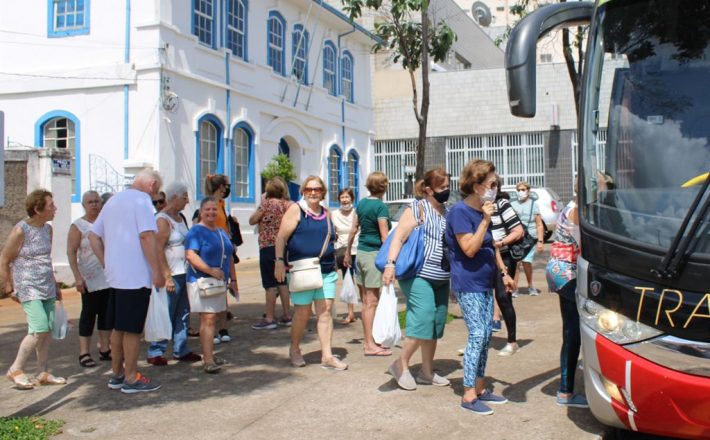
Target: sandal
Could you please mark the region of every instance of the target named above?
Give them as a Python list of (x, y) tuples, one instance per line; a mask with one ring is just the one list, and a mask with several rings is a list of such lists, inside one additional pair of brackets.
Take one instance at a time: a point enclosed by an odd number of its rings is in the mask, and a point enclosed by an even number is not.
[(93, 368), (97, 366), (96, 362), (94, 361), (89, 353), (84, 353), (86, 354), (81, 354), (79, 357), (79, 363), (82, 367), (87, 368)]
[(350, 323), (354, 323), (356, 320), (356, 318), (352, 318), (344, 317), (340, 322), (341, 325), (349, 325)]
[(307, 366), (306, 365), (306, 363), (301, 353), (300, 349), (294, 350), (293, 351), (290, 347), (289, 351), (289, 355), (290, 361), (293, 367), (298, 368)]
[(339, 371), (343, 371), (348, 369), (348, 365), (340, 360), (336, 356), (332, 356), (331, 358), (321, 362), (321, 367), (324, 369), (329, 369)]
[(99, 356), (101, 361), (110, 361), (112, 360), (111, 353), (111, 349), (110, 349), (105, 352), (99, 351)]
[(35, 377), (37, 381), (40, 385), (62, 385), (67, 383), (66, 379), (62, 377), (56, 377), (51, 374), (47, 372), (42, 372)]
[(203, 368), (204, 372), (208, 374), (215, 374), (219, 372), (221, 368), (221, 367), (214, 362), (204, 363)]
[(22, 370), (16, 370), (14, 371), (8, 371), (6, 376), (10, 381), (14, 383), (15, 387), (22, 390), (32, 389), (34, 388), (34, 384)]

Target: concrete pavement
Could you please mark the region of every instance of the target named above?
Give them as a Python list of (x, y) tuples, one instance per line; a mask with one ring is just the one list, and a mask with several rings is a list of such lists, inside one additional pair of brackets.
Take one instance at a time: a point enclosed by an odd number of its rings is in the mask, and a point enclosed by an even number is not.
[[(263, 311), (263, 291), (260, 285), (258, 261), (249, 259), (238, 266), (241, 304), (230, 303), (230, 310), (238, 317), (229, 327), (234, 342), (217, 346), (218, 353), (230, 362), (219, 375), (205, 375), (198, 364), (171, 363), (166, 368), (147, 365), (144, 350), (138, 365), (142, 373), (163, 383), (159, 392), (128, 396), (105, 387), (111, 370), (107, 362), (87, 370), (78, 366), (78, 318), (81, 301), (75, 291), (67, 291), (65, 303), (73, 325), (66, 340), (52, 342), (50, 358), (53, 372), (68, 378), (68, 385), (18, 392), (6, 380), (0, 390), (0, 415), (13, 416), (36, 415), (66, 421), (64, 432), (56, 439), (226, 439), (363, 438), (384, 439), (408, 436), (421, 438), (554, 439), (598, 439), (605, 430), (586, 409), (561, 408), (555, 405), (554, 396), (559, 384), (559, 352), (561, 341), (561, 325), (557, 295), (547, 293), (544, 277), (545, 254), (538, 257), (534, 282), (544, 293), (536, 298), (523, 295), (515, 301), (521, 351), (510, 358), (495, 355), (505, 344), (505, 330), (494, 334), (486, 372), (492, 386), (510, 400), (508, 404), (494, 407), (493, 416), (478, 416), (459, 409), (463, 371), (457, 349), (464, 347), (467, 334), (462, 318), (447, 324), (445, 337), (439, 343), (434, 369), (451, 380), (453, 387), (441, 388), (421, 386), (414, 392), (401, 391), (386, 370), (393, 358), (363, 357), (361, 342), (362, 329), (360, 321), (345, 327), (335, 323), (333, 348), (351, 367), (342, 373), (319, 368), (320, 352), (313, 319), (303, 345), (307, 368), (293, 369), (288, 362), (289, 330), (253, 331), (249, 326), (260, 318)], [(8, 300), (0, 300), (0, 371), (6, 371), (26, 330), (22, 308)], [(412, 372), (416, 375), (420, 356), (414, 355)], [(578, 370), (577, 389), (583, 390), (582, 376)], [(460, 317), (458, 306), (452, 305), (449, 311)], [(190, 345), (199, 350), (197, 338), (190, 338)], [(345, 304), (337, 304), (338, 313), (345, 311)], [(32, 360), (27, 369), (32, 372), (36, 363)]]

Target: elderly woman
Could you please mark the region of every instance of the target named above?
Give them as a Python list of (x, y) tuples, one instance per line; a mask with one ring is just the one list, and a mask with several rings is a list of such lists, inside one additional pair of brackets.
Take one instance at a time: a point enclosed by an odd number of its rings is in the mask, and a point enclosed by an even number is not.
[(317, 176), (308, 176), (301, 186), (302, 201), (289, 207), (283, 218), (276, 240), (274, 276), (279, 283), (286, 279), (286, 268), (285, 257), (291, 262), (306, 259), (319, 258), (322, 281), (322, 287), (311, 290), (291, 292), (291, 299), (296, 307), (291, 332), (291, 345), (289, 351), (290, 363), (295, 367), (302, 367), (306, 365), (301, 352), (300, 346), (314, 302), (317, 315), (317, 330), (321, 346), (321, 366), (326, 369), (345, 370), (349, 367), (331, 353), (333, 322), (331, 311), (336, 292), (337, 274), (335, 267), (334, 246), (335, 233), (327, 210), (319, 204), (326, 197), (327, 189), (321, 178)]
[[(417, 226), (423, 227), (425, 248), (424, 263), (421, 269), (413, 279), (399, 279), (399, 284), (407, 299), (406, 324), (406, 337), (400, 357), (389, 367), (389, 371), (395, 378), (400, 388), (407, 390), (415, 390), (418, 384), (440, 386), (448, 386), (451, 381), (433, 372), (433, 361), (437, 345), (437, 340), (443, 337), (448, 310), (450, 268), (448, 259), (444, 254), (443, 236), (446, 229), (445, 204), (450, 194), (450, 178), (443, 168), (436, 168), (426, 172), (423, 179), (417, 183), (415, 191), (420, 200), (414, 201), (403, 213), (391, 244), (383, 276), (383, 285), (394, 283), (395, 265), (403, 244)], [(415, 380), (409, 370), (410, 359), (420, 347), (422, 354), (422, 367)]]
[[(58, 288), (54, 276), (51, 258), (52, 236), (52, 227), (46, 223), (53, 219), (57, 210), (51, 192), (41, 189), (30, 192), (26, 199), (26, 211), (29, 217), (14, 226), (0, 255), (0, 277), (4, 284), (4, 296), (11, 295), (13, 300), (22, 304), (28, 324), (28, 333), (22, 340), (15, 360), (7, 372), (7, 377), (19, 389), (32, 389), (36, 384), (45, 385), (66, 384), (66, 379), (54, 376), (48, 372), (48, 354), (56, 300), (61, 300), (61, 292)], [(30, 378), (23, 372), (27, 360), (34, 351), (37, 357), (38, 373), (34, 378)]]
[(226, 290), (221, 294), (206, 296), (198, 289), (197, 280), (203, 278), (213, 278), (227, 282), (234, 292), (238, 292), (236, 275), (232, 258), (233, 247), (226, 232), (217, 223), (218, 213), (220, 209), (217, 200), (212, 197), (205, 197), (202, 201), (200, 207), (201, 222), (190, 229), (185, 240), (186, 257), (189, 264), (186, 280), (188, 297), (191, 311), (200, 314), (200, 339), (202, 347), (203, 361), (203, 368), (206, 373), (211, 374), (217, 373), (224, 361), (214, 355), (214, 339), (216, 331), (217, 314), (226, 311)]
[[(531, 196), (530, 185), (528, 182), (522, 181), (516, 185), (518, 199), (509, 203), (517, 214), (521, 221), (532, 237), (537, 238), (537, 244), (523, 259), (521, 263), (524, 271), (528, 286), (528, 293), (532, 296), (537, 296), (541, 292), (533, 284), (533, 263), (536, 252), (542, 252), (544, 248), (544, 228), (540, 212), (539, 206)], [(520, 271), (516, 271), (514, 278), (517, 286)]]
[(360, 201), (357, 208), (344, 259), (344, 266), (352, 267), (351, 253), (355, 238), (359, 231), (357, 250), (357, 274), (356, 281), (359, 287), (362, 302), (363, 346), (365, 356), (389, 356), (393, 353), (387, 348), (378, 346), (375, 342), (372, 334), (375, 312), (377, 308), (383, 277), (375, 265), (375, 259), (381, 246), (386, 239), (391, 225), (387, 208), (382, 199), (388, 187), (388, 178), (383, 172), (375, 171), (368, 176), (366, 184), (370, 196)]
[(99, 336), (99, 358), (104, 361), (111, 360), (109, 343), (110, 329), (106, 321), (110, 287), (104, 274), (103, 266), (91, 248), (88, 237), (90, 231), (101, 210), (103, 203), (97, 191), (88, 191), (82, 195), (82, 205), (86, 214), (73, 222), (69, 229), (67, 243), (67, 252), (69, 264), (75, 279), (75, 286), (81, 295), (82, 307), (79, 320), (79, 334), (80, 348), (79, 363), (82, 367), (89, 368), (98, 366), (90, 354), (90, 344), (94, 326), (97, 325)]
[[(335, 254), (337, 266), (341, 271), (344, 278), (348, 269), (344, 263), (344, 259), (345, 255), (348, 250), (348, 244), (355, 216), (355, 212), (353, 208), (355, 197), (354, 191), (350, 188), (345, 188), (339, 192), (338, 199), (340, 203), (340, 208), (332, 212), (331, 216), (336, 235), (335, 250)], [(339, 322), (343, 325), (348, 325), (356, 320), (354, 309), (354, 304), (348, 303), (348, 311), (344, 318)], [(350, 262), (351, 266), (355, 266), (356, 262), (356, 250), (358, 239), (357, 235), (350, 249)]]
[[(285, 281), (279, 282), (274, 278), (275, 258), (275, 242), (283, 216), (293, 202), (290, 200), (287, 185), (281, 177), (275, 177), (267, 182), (264, 195), (262, 197), (261, 204), (249, 218), (249, 225), (258, 225), (259, 231), (258, 241), (260, 249), (259, 258), (262, 285), (266, 293), (266, 307), (264, 319), (250, 326), (254, 330), (267, 330), (276, 329), (278, 325), (289, 326), (293, 323), (290, 317), (290, 301), (288, 287)], [(277, 291), (281, 301), (283, 314), (278, 323), (275, 318), (275, 314)]]
[[(188, 226), (180, 214), (189, 201), (187, 186), (179, 182), (174, 182), (168, 185), (164, 193), (165, 205), (156, 216), (158, 231), (156, 235), (156, 246), (158, 250), (158, 261), (166, 279), (166, 290), (168, 294), (168, 301), (170, 317), (173, 330), (173, 359), (180, 361), (193, 362), (201, 360), (200, 356), (194, 353), (187, 345), (190, 308), (186, 288), (185, 240), (188, 233)], [(167, 360), (164, 356), (167, 349), (168, 340), (152, 342), (147, 350), (147, 360), (150, 364), (158, 366), (167, 365)]]
[[(494, 413), (487, 404), (502, 404), (508, 402), (505, 398), (485, 389), (485, 370), (492, 327), (494, 278), (501, 275), (496, 269), (496, 254), (490, 229), (492, 216), (495, 211), (494, 203), (497, 191), (497, 183), (494, 164), (484, 160), (472, 160), (465, 166), (460, 177), (460, 191), (468, 195), (451, 208), (447, 216), (446, 240), (449, 250), (452, 284), (468, 330), (468, 342), (464, 355), (464, 392), (461, 404), (462, 408), (483, 415)], [(513, 280), (506, 274), (503, 279), (507, 289), (512, 290)]]

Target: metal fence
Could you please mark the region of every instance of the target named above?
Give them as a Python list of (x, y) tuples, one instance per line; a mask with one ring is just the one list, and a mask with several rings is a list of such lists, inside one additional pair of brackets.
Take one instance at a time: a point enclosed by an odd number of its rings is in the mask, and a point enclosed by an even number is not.
[(414, 167), (416, 164), (416, 151), (417, 139), (403, 139), (397, 140), (376, 141), (374, 147), (374, 152), (375, 170), (382, 171), (388, 176), (389, 182), (388, 190), (385, 196), (385, 200), (391, 200), (398, 199), (404, 196), (407, 192), (405, 186), (407, 182), (407, 178), (405, 171), (405, 167)]
[[(595, 149), (596, 165), (597, 169), (601, 170), (605, 170), (606, 155), (607, 129), (599, 129), (597, 132), (597, 136)], [(576, 177), (578, 170), (578, 133), (575, 131), (572, 136), (571, 146), (572, 160), (572, 175)]]
[(120, 173), (111, 166), (106, 159), (99, 155), (89, 154), (89, 188), (100, 193), (110, 192), (115, 193), (122, 191), (132, 183), (133, 176), (126, 176)]

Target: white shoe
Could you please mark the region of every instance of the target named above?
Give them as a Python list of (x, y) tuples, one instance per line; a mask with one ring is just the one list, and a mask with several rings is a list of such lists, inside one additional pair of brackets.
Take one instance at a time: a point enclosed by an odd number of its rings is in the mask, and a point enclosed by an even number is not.
[(520, 350), (519, 346), (516, 344), (507, 343), (498, 353), (498, 356), (505, 356), (503, 357), (511, 356), (516, 353)]
[(218, 345), (222, 342), (219, 336), (215, 336), (213, 340), (214, 345)]
[(537, 296), (540, 294), (540, 290), (533, 287), (530, 287), (528, 290), (529, 295), (532, 296)]
[(465, 349), (458, 349), (457, 352), (459, 356), (463, 356), (465, 352)]

